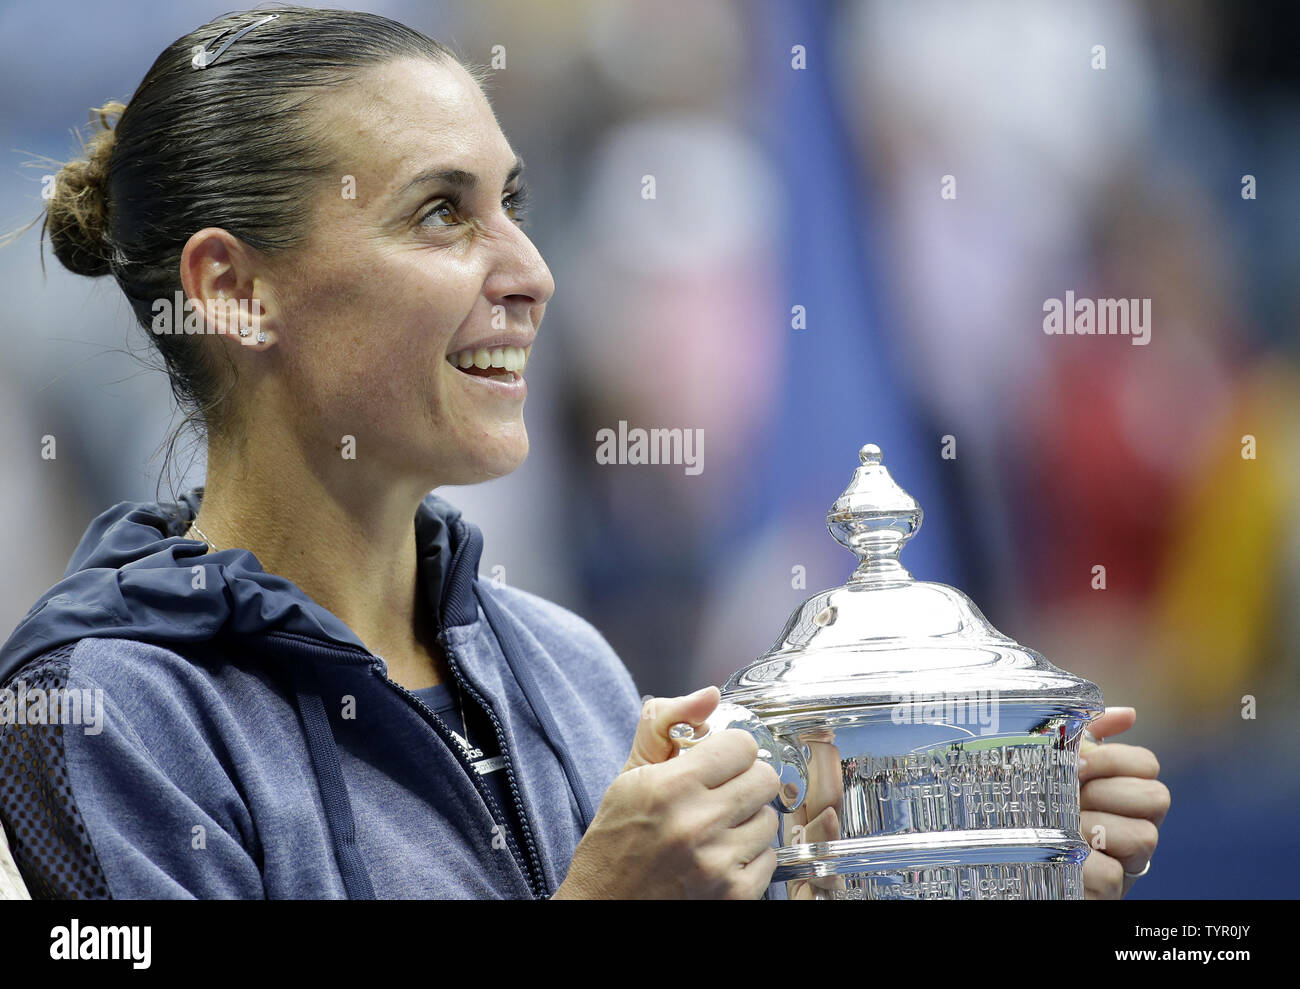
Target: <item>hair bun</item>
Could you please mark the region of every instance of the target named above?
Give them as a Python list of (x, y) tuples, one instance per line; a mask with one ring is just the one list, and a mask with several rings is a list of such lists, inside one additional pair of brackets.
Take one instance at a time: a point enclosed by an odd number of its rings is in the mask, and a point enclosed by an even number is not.
[(108, 165), (116, 136), (108, 121), (109, 116), (120, 117), (126, 108), (121, 102), (111, 101), (91, 111), (98, 116), (99, 129), (82, 145), (85, 157), (65, 163), (56, 177), (54, 193), (47, 206), (46, 226), (54, 253), (65, 267), (78, 274), (98, 276), (110, 273), (110, 250), (107, 240), (108, 209), (107, 194)]

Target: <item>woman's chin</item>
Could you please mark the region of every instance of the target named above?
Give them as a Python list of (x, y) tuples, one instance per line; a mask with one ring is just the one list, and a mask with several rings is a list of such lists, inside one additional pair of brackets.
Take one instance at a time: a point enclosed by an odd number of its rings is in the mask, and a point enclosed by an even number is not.
[(489, 480), (509, 474), (519, 467), (525, 460), (529, 451), (529, 443), (527, 435), (521, 424), (518, 429), (494, 436), (466, 451), (462, 460), (463, 470), (455, 472), (464, 479), (447, 482), (455, 484), (470, 484)]

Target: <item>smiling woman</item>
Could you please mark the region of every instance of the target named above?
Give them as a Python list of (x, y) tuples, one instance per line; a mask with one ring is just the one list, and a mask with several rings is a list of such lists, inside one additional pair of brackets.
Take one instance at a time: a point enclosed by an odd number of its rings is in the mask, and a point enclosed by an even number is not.
[[(721, 732), (674, 760), (670, 725), (703, 722), (720, 699), (715, 688), (643, 705), (627, 669), (588, 622), (530, 593), (477, 579), (482, 535), (432, 489), (508, 474), (528, 455), (523, 374), (555, 283), (523, 229), (522, 162), (501, 131), (476, 71), (439, 43), (385, 17), (345, 11), (279, 7), (223, 16), (166, 47), (127, 104), (105, 103), (85, 156), (60, 171), (43, 226), (61, 263), (80, 275), (112, 275), (163, 358), (178, 402), (208, 440), (207, 482), (164, 503), (118, 503), (91, 522), (61, 581), (40, 598), (0, 651), (0, 683), (22, 699), (30, 692), (103, 691), (100, 726), (0, 718), (0, 816), (26, 883), (36, 897), (762, 896), (775, 866), (777, 779), (745, 732)], [(201, 314), (206, 333), (157, 333), (157, 308), (179, 297)]]

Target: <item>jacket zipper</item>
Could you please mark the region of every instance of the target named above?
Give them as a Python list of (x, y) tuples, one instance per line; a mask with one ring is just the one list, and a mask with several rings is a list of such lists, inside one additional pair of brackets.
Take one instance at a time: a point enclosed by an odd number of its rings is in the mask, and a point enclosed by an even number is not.
[(498, 746), (504, 759), (511, 796), (518, 816), (533, 873), (524, 870), (527, 875), (535, 876), (534, 894), (541, 899), (549, 898), (550, 892), (533, 835), (531, 825), (523, 804), (503, 728), (492, 707), (464, 676), (454, 652), (447, 642), (445, 633), (440, 632), (438, 637), (449, 665), (458, 681), (472, 696), (491, 721), (498, 741)]
[[(547, 882), (533, 840), (531, 829), (516, 783), (502, 728), (492, 709), (472, 686), (466, 682), (451, 650), (447, 647), (444, 635), (440, 632), (439, 637), (450, 666), (458, 680), (472, 695), (491, 719), (506, 766), (511, 792), (528, 846), (529, 860), (524, 862), (513, 833), (493, 794), (454, 739), (444, 721), (415, 695), (390, 678), (384, 678), (435, 730), (468, 774), (472, 784), (488, 806), (494, 819), (502, 822), (503, 837), (533, 896), (540, 899), (549, 898)], [(347, 646), (326, 646), (316, 641), (304, 640), (295, 633), (272, 633), (276, 638), (305, 642), (314, 648), (338, 656), (351, 664), (368, 664), (373, 672), (378, 675), (377, 657), (365, 650)]]
[[(465, 678), (447, 641), (445, 626), (445, 615), (440, 607), (439, 612), (437, 637), (454, 675), (462, 686), (468, 690), (492, 723), (505, 764), (509, 787), (536, 880), (536, 896), (549, 899), (550, 891), (533, 836), (531, 824), (525, 810), (503, 728), (493, 709)], [(466, 571), (462, 561), (472, 558), (476, 567), (478, 556), (477, 551), (472, 551), (472, 557), (465, 557), (466, 547), (473, 547), (476, 541), (481, 545), (481, 535), (458, 516), (452, 522), (461, 538), (452, 560), (448, 591)], [(498, 641), (507, 665), (513, 669), (504, 641)], [(470, 579), (467, 594), (473, 596), (473, 570), (469, 570)], [(477, 620), (479, 608), (476, 604), (473, 618)], [(495, 629), (489, 620), (489, 625), (495, 636)]]
[[(391, 679), (386, 679), (389, 684), (434, 727), (447, 746), (465, 769), (473, 785), (488, 807), (494, 820), (499, 822), (503, 837), (520, 871), (524, 876), (534, 897), (545, 898), (545, 894), (539, 891), (538, 877), (541, 873), (528, 829), (526, 816), (520, 811), (520, 819), (523, 824), (525, 836), (529, 839), (532, 867), (523, 859), (511, 827), (490, 789), (464, 753), (455, 742), (442, 718), (411, 692)], [(498, 727), (498, 741), (508, 769), (510, 762)], [(512, 779), (511, 790), (517, 808), (521, 805)], [(478, 695), (469, 688), (477, 700)], [(540, 886), (545, 889), (544, 880)]]

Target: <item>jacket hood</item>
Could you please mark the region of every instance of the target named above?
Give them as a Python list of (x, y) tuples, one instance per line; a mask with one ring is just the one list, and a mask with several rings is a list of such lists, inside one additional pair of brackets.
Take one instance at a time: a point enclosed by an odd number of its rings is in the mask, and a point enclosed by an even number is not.
[[(321, 654), (342, 648), (370, 652), (344, 623), (285, 578), (267, 573), (250, 550), (232, 549), (207, 554), (204, 542), (182, 538), (200, 506), (204, 488), (197, 486), (175, 503), (119, 503), (92, 521), (60, 581), (38, 600), (0, 650), (0, 687), (30, 660), (82, 638), (126, 638), (169, 646), (202, 643), (217, 637), (275, 637), (281, 644), (298, 639), (298, 653)], [(430, 492), (417, 509), (415, 520), (420, 585), (439, 629), (476, 624), (481, 604), (500, 650), (546, 740), (556, 754), (586, 830), (595, 808), (527, 662), (518, 635), (501, 606), (476, 585), (482, 549), (482, 533), (448, 502)], [(332, 728), (314, 665), (300, 662), (294, 665), (294, 698), (302, 724), (344, 888), (350, 899), (374, 898), (374, 887), (356, 841), (356, 826)], [(540, 864), (535, 866), (537, 889), (548, 895)], [(443, 740), (450, 750), (454, 743), (448, 734)]]
[[(57, 647), (87, 637), (128, 638), (160, 644), (196, 643), (222, 636), (247, 637), (275, 631), (294, 633), (330, 644), (366, 649), (354, 632), (287, 579), (266, 572), (251, 551), (233, 548), (209, 554), (204, 543), (181, 537), (199, 510), (204, 488), (196, 486), (174, 503), (122, 502), (102, 513), (90, 524), (72, 556), (63, 578), (37, 601), (0, 650), (0, 685), (29, 661)], [(466, 624), (477, 616), (471, 585), (477, 570), (483, 541), (477, 528), (463, 521), (459, 510), (432, 492), (420, 503), (415, 520), (421, 581), (439, 623)], [(451, 570), (453, 557), (458, 557), (455, 575)]]

